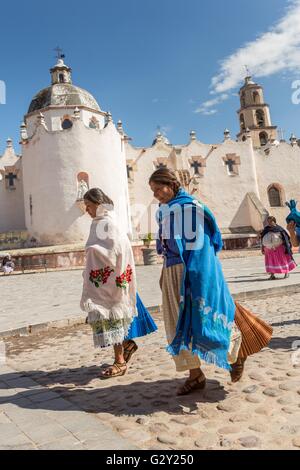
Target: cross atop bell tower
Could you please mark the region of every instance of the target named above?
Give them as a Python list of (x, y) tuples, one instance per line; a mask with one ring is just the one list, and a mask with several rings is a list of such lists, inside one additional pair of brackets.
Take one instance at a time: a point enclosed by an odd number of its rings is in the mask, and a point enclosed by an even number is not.
[(57, 61), (56, 65), (52, 68), (50, 69), (51, 77), (51, 81), (52, 85), (61, 83), (64, 84), (72, 84), (72, 77), (71, 72), (72, 72), (71, 68), (67, 66), (64, 62), (65, 55), (60, 47), (57, 47), (54, 49), (57, 53), (56, 57)]
[(238, 140), (245, 141), (250, 132), (254, 147), (261, 147), (277, 139), (277, 126), (273, 126), (271, 120), (269, 105), (265, 103), (264, 99), (263, 88), (252, 80), (248, 67), (246, 66), (247, 75), (245, 78), (245, 82), (239, 92), (240, 100), (240, 108), (238, 111), (240, 127), (240, 131), (237, 136)]

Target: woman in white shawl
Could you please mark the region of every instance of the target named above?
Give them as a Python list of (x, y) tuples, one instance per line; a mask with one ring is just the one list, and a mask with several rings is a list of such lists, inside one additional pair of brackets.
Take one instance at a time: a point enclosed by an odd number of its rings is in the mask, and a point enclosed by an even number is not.
[(87, 212), (93, 219), (88, 240), (86, 244), (86, 266), (83, 276), (83, 289), (80, 307), (88, 314), (88, 323), (92, 326), (94, 343), (95, 347), (105, 347), (113, 345), (115, 357), (114, 364), (105, 369), (101, 375), (102, 379), (124, 375), (127, 369), (127, 364), (124, 358), (124, 342), (134, 318), (137, 314), (136, 305), (136, 278), (133, 254), (130, 242), (126, 233), (122, 233), (118, 228), (113, 203), (99, 188), (92, 188), (83, 196)]

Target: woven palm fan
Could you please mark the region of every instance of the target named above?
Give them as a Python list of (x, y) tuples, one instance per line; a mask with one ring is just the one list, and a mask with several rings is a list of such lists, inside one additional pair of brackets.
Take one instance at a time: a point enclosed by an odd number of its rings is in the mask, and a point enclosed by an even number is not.
[(235, 322), (241, 332), (242, 336), (242, 341), (238, 357), (241, 358), (246, 358), (250, 355), (254, 354), (260, 351), (269, 344), (273, 332), (273, 328), (265, 322), (248, 310), (242, 306), (237, 302), (235, 302), (236, 307), (235, 318)]

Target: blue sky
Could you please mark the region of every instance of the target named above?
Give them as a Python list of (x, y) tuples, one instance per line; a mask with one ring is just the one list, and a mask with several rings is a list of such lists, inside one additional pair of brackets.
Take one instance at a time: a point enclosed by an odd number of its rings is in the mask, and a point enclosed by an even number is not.
[(36, 0), (18, 1), (1, 2), (1, 18), (0, 39), (1, 55), (0, 78), (6, 85), (6, 104), (0, 104), (0, 153), (4, 149), (6, 137), (12, 137), (18, 150), (19, 126), (33, 96), (41, 89), (50, 84), (49, 68), (55, 64), (55, 47), (60, 44), (66, 55), (65, 62), (73, 68), (73, 83), (86, 89), (94, 95), (103, 110), (110, 110), (115, 121), (122, 119), (125, 130), (137, 146), (150, 146), (158, 124), (174, 144), (187, 143), (190, 129), (196, 130), (199, 139), (210, 144), (222, 140), (225, 127), (229, 128), (234, 136), (238, 130), (237, 111), (239, 104), (236, 94), (245, 74), (243, 66), (246, 60), (257, 82), (264, 86), (266, 102), (270, 104), (273, 123), (284, 129), (286, 139), (293, 132), (300, 137), (300, 105), (292, 104), (292, 82), (300, 78), (300, 0), (225, 0), (204, 1), (200, 0), (105, 0), (67, 1), (56, 3), (43, 3)]

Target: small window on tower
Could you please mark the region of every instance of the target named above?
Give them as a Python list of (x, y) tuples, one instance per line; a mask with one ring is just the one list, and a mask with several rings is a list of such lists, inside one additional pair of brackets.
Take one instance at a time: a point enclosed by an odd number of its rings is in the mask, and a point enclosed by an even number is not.
[(64, 75), (63, 74), (59, 74), (59, 81), (60, 83), (64, 83)]
[(254, 93), (253, 91), (253, 100), (255, 104), (259, 103), (259, 94), (256, 90)]
[(240, 116), (240, 126), (242, 131), (244, 131), (246, 128), (245, 123), (244, 116), (242, 113)]
[(261, 146), (265, 146), (268, 142), (268, 134), (265, 132), (261, 132), (259, 135), (260, 142)]
[(246, 101), (245, 92), (243, 91), (241, 95), (241, 106), (244, 107), (246, 106)]
[(256, 115), (257, 123), (258, 127), (262, 128), (265, 127), (265, 115), (263, 110), (260, 109), (256, 111)]
[(65, 119), (64, 119), (62, 123), (62, 127), (64, 130), (69, 129), (73, 126), (73, 122), (69, 119), (67, 118)]

